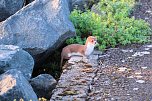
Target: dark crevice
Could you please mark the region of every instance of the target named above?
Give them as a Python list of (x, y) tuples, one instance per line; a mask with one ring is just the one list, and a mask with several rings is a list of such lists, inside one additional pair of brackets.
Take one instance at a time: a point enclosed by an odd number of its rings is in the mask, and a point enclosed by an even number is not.
[[(97, 76), (99, 69), (99, 64), (96, 68), (96, 71), (93, 73), (95, 74), (94, 77), (93, 77), (91, 82), (88, 86), (87, 96), (86, 101), (89, 101), (89, 93), (93, 92), (92, 91), (92, 86), (94, 82), (94, 80)], [(98, 61), (98, 60), (97, 59), (97, 61)], [(98, 64), (98, 63), (97, 62), (97, 64)]]
[(63, 47), (67, 45), (65, 44), (63, 44), (60, 48), (56, 49), (56, 51), (51, 52), (45, 60), (46, 61), (42, 61), (44, 62), (40, 64), (36, 64), (34, 67), (32, 75), (32, 78), (37, 76), (41, 74), (48, 74), (52, 75), (57, 81), (59, 79), (62, 72), (61, 67), (60, 69), (60, 64), (61, 54), (60, 56)]

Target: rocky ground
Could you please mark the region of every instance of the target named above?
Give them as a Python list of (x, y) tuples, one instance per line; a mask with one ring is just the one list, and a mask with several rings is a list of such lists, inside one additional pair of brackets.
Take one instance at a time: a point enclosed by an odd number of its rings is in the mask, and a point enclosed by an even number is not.
[(99, 59), (99, 63), (98, 70), (95, 77), (94, 78), (92, 84), (91, 83), (92, 88), (91, 92), (89, 94), (88, 100), (91, 101), (95, 100), (96, 101), (151, 101), (152, 99), (152, 64), (151, 66), (152, 60), (152, 45), (144, 45), (136, 47), (133, 44), (132, 47), (126, 48), (127, 49), (121, 48), (110, 49), (104, 54), (106, 55), (100, 58)]
[(138, 5), (136, 6), (134, 12), (133, 10), (133, 14), (137, 20), (139, 18), (142, 19), (143, 19), (150, 23), (151, 27), (152, 25), (152, 0), (137, 0), (140, 2), (136, 4)]

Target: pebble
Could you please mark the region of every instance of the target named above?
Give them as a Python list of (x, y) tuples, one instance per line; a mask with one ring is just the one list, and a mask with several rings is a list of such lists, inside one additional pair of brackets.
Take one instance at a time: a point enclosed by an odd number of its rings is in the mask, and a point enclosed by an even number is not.
[(133, 88), (133, 90), (138, 90), (140, 88)]
[(131, 56), (133, 56), (133, 57), (146, 55), (150, 54), (150, 52), (146, 51), (142, 51), (144, 52), (137, 52)]
[(142, 73), (140, 72), (135, 72), (136, 75), (140, 75)]
[(144, 76), (139, 75), (134, 77), (138, 78), (142, 78)]
[(132, 59), (132, 57), (128, 57), (128, 59)]
[(147, 67), (140, 67), (143, 69), (147, 69)]
[(146, 47), (151, 48), (152, 48), (152, 45), (146, 45)]
[(148, 20), (150, 18), (146, 17), (145, 16), (145, 20)]
[(125, 61), (126, 60), (122, 60), (123, 64)]
[(145, 50), (150, 50), (150, 48), (145, 48)]
[(94, 81), (97, 81), (99, 79), (96, 77), (95, 76)]
[(146, 13), (151, 13), (152, 11), (148, 10), (147, 9)]
[(128, 69), (125, 67), (120, 67), (122, 68), (118, 68), (118, 71), (122, 72)]
[(135, 82), (140, 83), (145, 83), (145, 81), (143, 80), (138, 80)]
[(132, 76), (128, 76), (130, 77), (126, 77), (129, 78), (135, 78)]
[(126, 53), (129, 52), (133, 52), (133, 49), (127, 50), (123, 50), (122, 48), (122, 52)]
[(112, 98), (110, 99), (114, 101), (116, 99)]

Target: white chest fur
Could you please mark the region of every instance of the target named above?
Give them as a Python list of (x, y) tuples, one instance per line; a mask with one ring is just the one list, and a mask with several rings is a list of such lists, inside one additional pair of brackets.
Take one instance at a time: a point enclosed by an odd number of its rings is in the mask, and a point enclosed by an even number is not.
[(68, 57), (75, 56), (81, 56), (83, 55), (79, 52), (71, 52), (73, 53), (69, 53), (68, 56)]
[(86, 48), (85, 55), (88, 56), (93, 52), (94, 48), (94, 44), (88, 43)]

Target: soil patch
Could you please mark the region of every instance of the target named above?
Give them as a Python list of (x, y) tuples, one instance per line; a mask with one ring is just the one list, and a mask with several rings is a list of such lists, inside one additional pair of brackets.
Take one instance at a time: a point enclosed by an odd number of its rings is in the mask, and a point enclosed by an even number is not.
[(141, 46), (133, 47), (137, 45), (132, 45), (128, 48), (115, 48), (107, 50), (104, 54), (100, 56), (98, 63), (99, 63), (98, 71), (91, 85), (92, 86), (92, 90), (89, 96), (88, 100), (91, 101), (96, 100), (96, 101), (100, 100), (105, 101), (112, 101), (110, 100), (119, 101), (151, 101), (152, 99), (152, 89), (151, 91), (152, 85), (152, 44), (146, 44)]
[(152, 0), (139, 0), (139, 1), (136, 6), (133, 12), (133, 17), (134, 15), (136, 19), (143, 19), (148, 22), (149, 22), (152, 27)]

